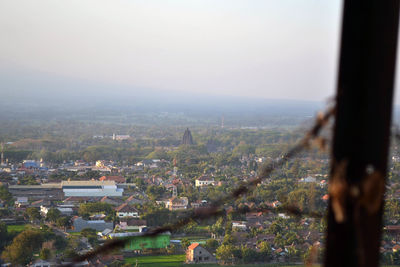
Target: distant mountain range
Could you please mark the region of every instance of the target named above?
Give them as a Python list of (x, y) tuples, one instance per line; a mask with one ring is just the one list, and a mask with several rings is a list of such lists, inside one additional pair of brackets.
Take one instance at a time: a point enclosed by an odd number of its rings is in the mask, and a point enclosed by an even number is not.
[[(71, 79), (48, 74), (32, 72), (9, 72), (0, 70), (0, 119), (21, 118), (27, 118), (31, 117), (48, 119), (77, 118), (100, 120), (111, 117), (138, 114), (156, 115), (161, 118), (175, 117), (184, 117), (188, 120), (218, 121), (224, 116), (226, 124), (232, 123), (235, 119), (241, 121), (241, 125), (253, 125), (263, 121), (262, 125), (269, 121), (273, 124), (286, 120), (285, 124), (296, 124), (314, 116), (318, 110), (323, 110), (326, 104), (322, 102), (276, 99), (266, 99), (250, 97), (241, 97), (180, 92), (176, 91), (167, 91), (145, 88), (138, 88), (120, 85), (102, 84), (76, 79)], [(399, 113), (396, 108), (396, 119)]]

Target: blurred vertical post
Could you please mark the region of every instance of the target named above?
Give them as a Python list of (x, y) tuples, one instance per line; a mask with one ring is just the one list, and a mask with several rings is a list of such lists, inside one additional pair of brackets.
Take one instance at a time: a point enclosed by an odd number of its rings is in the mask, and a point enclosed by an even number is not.
[(328, 225), (325, 258), (325, 266), (329, 267), (348, 266), (378, 266), (380, 242), (382, 225), (383, 201), (389, 146), (397, 41), (399, 13), (399, 0), (344, 0), (343, 9), (341, 45), (336, 105), (336, 118), (334, 133), (330, 187), (330, 196), (328, 212)]

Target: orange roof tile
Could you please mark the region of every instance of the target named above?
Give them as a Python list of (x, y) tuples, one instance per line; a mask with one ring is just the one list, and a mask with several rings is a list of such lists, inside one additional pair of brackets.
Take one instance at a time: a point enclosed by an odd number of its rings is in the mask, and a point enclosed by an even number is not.
[(199, 243), (192, 243), (188, 248), (188, 250), (192, 250), (195, 249), (198, 245), (199, 247)]

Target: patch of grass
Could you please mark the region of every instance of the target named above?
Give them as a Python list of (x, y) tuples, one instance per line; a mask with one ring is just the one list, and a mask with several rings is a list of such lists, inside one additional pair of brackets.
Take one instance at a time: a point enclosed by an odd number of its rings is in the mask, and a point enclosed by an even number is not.
[(74, 236), (78, 236), (82, 234), (79, 232), (70, 232), (67, 234)]
[(202, 240), (206, 240), (210, 238), (211, 237), (202, 236), (198, 236), (198, 235), (196, 236), (187, 236), (176, 238), (170, 238), (173, 239), (181, 240), (184, 239), (188, 239), (189, 241)]
[[(199, 267), (221, 267), (225, 266), (234, 267), (304, 267), (304, 265), (287, 265), (281, 264), (275, 263), (277, 264), (271, 263), (266, 263), (264, 264), (246, 264), (228, 265), (209, 264), (197, 264), (194, 266)], [(186, 267), (193, 266), (193, 264), (183, 264), (182, 266)], [(317, 267), (316, 265), (315, 267)]]
[[(125, 258), (125, 263), (131, 264), (134, 267), (137, 261), (138, 266), (150, 267), (154, 267), (158, 266), (163, 267), (178, 267), (182, 266), (184, 267), (195, 266), (192, 264), (184, 264), (185, 258), (185, 255), (170, 255), (148, 256), (140, 256), (128, 258)], [(276, 264), (266, 263), (264, 264), (246, 264), (228, 265), (231, 267), (263, 267), (261, 266), (268, 267), (305, 267), (302, 265), (289, 265), (274, 263)], [(213, 264), (196, 264), (195, 267), (222, 267), (225, 265)]]
[(125, 262), (130, 264), (133, 266), (135, 265), (137, 260), (138, 265), (141, 266), (151, 267), (154, 266), (154, 267), (158, 266), (163, 267), (173, 267), (182, 266), (184, 261), (185, 261), (185, 256), (184, 254), (182, 255), (168, 255), (146, 256), (140, 256), (128, 258), (125, 258)]
[(20, 225), (7, 225), (7, 232), (21, 232), (25, 230), (27, 225), (26, 224), (22, 224)]

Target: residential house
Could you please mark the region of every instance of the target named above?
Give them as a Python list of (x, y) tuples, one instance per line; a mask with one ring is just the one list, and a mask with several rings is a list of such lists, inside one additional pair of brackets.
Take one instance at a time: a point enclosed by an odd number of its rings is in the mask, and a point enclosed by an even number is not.
[[(54, 207), (59, 210), (61, 215), (71, 216), (74, 212), (73, 208), (69, 205), (62, 205), (64, 206), (60, 206)], [(50, 206), (46, 206), (42, 205), (41, 207), (40, 205), (40, 211), (42, 215), (46, 216), (48, 212), (51, 208)]]
[(198, 200), (195, 202), (191, 202), (190, 204), (192, 208), (197, 208), (207, 205), (207, 200)]
[(205, 187), (209, 185), (215, 185), (215, 181), (214, 178), (206, 176), (203, 176), (199, 177), (199, 178), (195, 180), (195, 186), (198, 187)]
[(142, 200), (136, 199), (133, 195), (129, 197), (125, 200), (125, 203), (132, 205), (133, 204), (142, 204), (143, 202)]
[(186, 252), (186, 263), (216, 263), (216, 259), (208, 250), (204, 248), (198, 243), (192, 243), (188, 248)]
[(316, 182), (316, 178), (311, 176), (309, 176), (305, 178), (301, 178), (300, 182), (305, 183), (314, 183)]
[(120, 141), (127, 140), (131, 138), (130, 135), (117, 135), (114, 133), (112, 137), (113, 140)]
[(116, 225), (115, 229), (118, 230), (122, 230), (126, 231), (128, 230), (132, 230), (136, 231), (141, 232), (147, 227), (147, 223), (146, 220), (134, 219), (130, 219), (126, 221), (121, 221), (120, 223)]
[(106, 196), (105, 196), (99, 200), (101, 201), (100, 202), (109, 204), (115, 206), (119, 206), (125, 202), (120, 198), (114, 198)]
[(29, 206), (28, 197), (18, 197), (16, 201), (15, 202), (15, 206), (18, 208), (27, 208), (25, 207)]
[(152, 160), (146, 159), (142, 161), (135, 164), (138, 167), (143, 167), (154, 168), (158, 168), (160, 161), (159, 159), (154, 159)]
[(186, 197), (173, 197), (167, 202), (166, 207), (170, 210), (176, 210), (187, 209), (189, 204), (188, 198)]
[(62, 203), (69, 205), (79, 205), (81, 203), (86, 203), (91, 201), (91, 198), (89, 197), (81, 197), (71, 196), (73, 197), (68, 197), (62, 201), (64, 202)]
[(116, 215), (120, 218), (126, 217), (130, 217), (139, 218), (139, 214), (138, 210), (131, 206), (126, 203), (123, 203), (123, 204), (116, 208)]
[(235, 229), (245, 231), (247, 230), (247, 225), (245, 221), (232, 221), (232, 229)]

